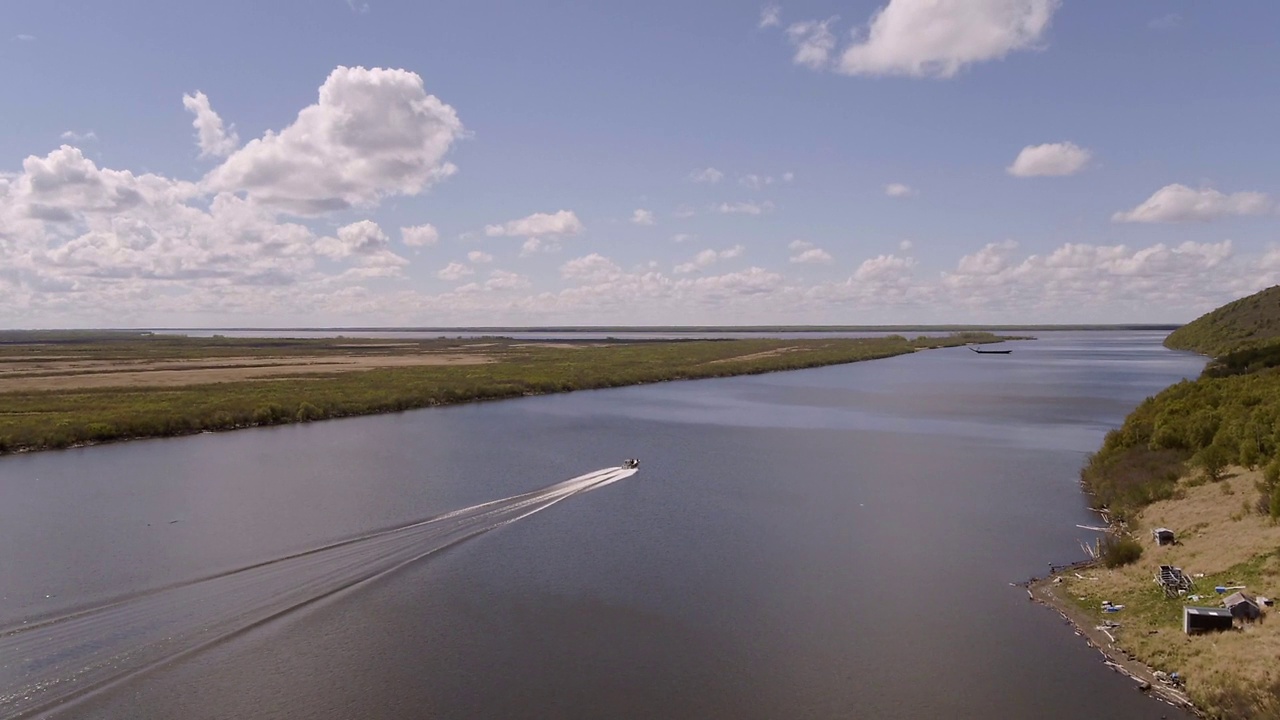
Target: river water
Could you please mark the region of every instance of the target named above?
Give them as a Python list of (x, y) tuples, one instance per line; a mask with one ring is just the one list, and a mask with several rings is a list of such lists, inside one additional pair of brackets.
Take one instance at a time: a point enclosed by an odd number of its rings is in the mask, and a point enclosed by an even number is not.
[[(1094, 524), (1076, 480), (1085, 457), (1139, 400), (1201, 369), (1203, 358), (1164, 350), (1155, 332), (1062, 332), (1012, 344), (1012, 355), (978, 355), (959, 348), (805, 371), (576, 393), (353, 419), (0, 458), (0, 717), (257, 718), (551, 717), (894, 718), (1154, 718), (1184, 716), (1134, 691), (1132, 683), (1109, 671), (1059, 617), (1008, 585), (1080, 556), (1078, 523)], [(643, 459), (638, 474), (616, 467), (630, 455)]]

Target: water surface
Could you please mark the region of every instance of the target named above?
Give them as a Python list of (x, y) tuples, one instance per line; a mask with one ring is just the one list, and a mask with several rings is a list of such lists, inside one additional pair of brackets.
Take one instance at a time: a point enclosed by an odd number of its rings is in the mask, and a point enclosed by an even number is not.
[[(118, 662), (119, 681), (67, 708), (62, 717), (209, 718), (246, 717), (791, 717), (1179, 717), (1176, 712), (1137, 693), (1052, 614), (1009, 585), (1079, 556), (1077, 523), (1093, 524), (1077, 485), (1082, 460), (1141, 398), (1201, 369), (1203, 358), (1161, 349), (1161, 333), (1045, 333), (1006, 356), (981, 356), (960, 348), (806, 371), (577, 393), (171, 440), (158, 440), (0, 459), (0, 629), (51, 618), (69, 631), (0, 660), (0, 696), (26, 678), (62, 674), (68, 687), (88, 676), (96, 654), (134, 648)], [(635, 455), (643, 459), (642, 471), (522, 517), (508, 500), (480, 534), (431, 553), (444, 525), (414, 526), (426, 518), (531, 491), (542, 503), (553, 485)], [(152, 634), (200, 644), (173, 662), (143, 664), (136, 658), (164, 657)], [(125, 595), (115, 621), (65, 625), (73, 611), (99, 608)], [(241, 627), (251, 608), (285, 609)], [(321, 548), (357, 537), (341, 554)]]

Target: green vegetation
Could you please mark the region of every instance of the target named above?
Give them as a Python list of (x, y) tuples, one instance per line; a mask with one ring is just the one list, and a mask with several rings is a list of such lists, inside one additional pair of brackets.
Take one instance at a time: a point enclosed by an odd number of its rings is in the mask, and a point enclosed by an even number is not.
[(1216, 357), (1280, 340), (1280, 286), (1276, 286), (1250, 296), (1234, 301), (1203, 316), (1170, 334), (1164, 344), (1173, 349), (1189, 350)]
[[(1229, 464), (1252, 468), (1280, 462), (1280, 285), (1221, 307), (1171, 334), (1165, 342), (1170, 347), (1217, 354), (1198, 380), (1179, 383), (1146, 400), (1130, 414), (1122, 427), (1108, 434), (1101, 448), (1091, 459), (1081, 475), (1087, 489), (1121, 518), (1150, 503), (1170, 496), (1187, 463), (1209, 481), (1220, 480)], [(1260, 488), (1257, 509), (1270, 514), (1274, 494), (1276, 515), (1280, 514), (1280, 481)]]
[[(874, 339), (520, 342), (499, 338), (465, 340), (391, 341), (194, 338), (131, 333), (81, 335), (60, 333), (25, 338), (0, 333), (0, 453), (144, 437), (167, 436), (406, 410), (437, 405), (674, 380), (773, 372), (889, 357), (921, 349), (1001, 340), (993, 335), (976, 333), (911, 340), (898, 336)], [(204, 380), (152, 382), (153, 375), (185, 373)], [(337, 371), (323, 362), (347, 362)]]
[(1106, 567), (1111, 568), (1119, 567), (1133, 563), (1141, 558), (1143, 550), (1142, 546), (1133, 536), (1108, 534), (1101, 544), (1101, 557)]

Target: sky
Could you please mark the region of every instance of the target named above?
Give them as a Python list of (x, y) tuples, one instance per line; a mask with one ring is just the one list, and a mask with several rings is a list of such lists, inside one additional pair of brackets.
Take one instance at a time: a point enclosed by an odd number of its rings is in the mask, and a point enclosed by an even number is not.
[(1209, 3), (1197, 0), (807, 0), (792, 2), (686, 2), (294, 0), (204, 3), (0, 0), (0, 328), (1048, 323), (1163, 323), (1187, 321), (1221, 304), (1280, 282), (1280, 43), (1280, 4), (1267, 0)]

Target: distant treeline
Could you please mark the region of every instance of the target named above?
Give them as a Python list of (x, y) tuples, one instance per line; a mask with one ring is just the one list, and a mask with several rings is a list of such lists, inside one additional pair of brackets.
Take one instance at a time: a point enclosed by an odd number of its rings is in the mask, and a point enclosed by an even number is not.
[[(692, 341), (627, 343), (573, 347), (543, 346), (507, 342), (457, 343), (452, 347), (485, 354), (487, 363), (399, 367), (176, 387), (146, 386), (0, 393), (0, 452), (61, 448), (84, 443), (177, 435), (407, 410), (439, 405), (675, 380), (763, 373), (883, 358), (929, 348), (1000, 340), (989, 333), (961, 333), (947, 337), (919, 337), (912, 341), (900, 335), (866, 339)], [(99, 344), (83, 343), (72, 350), (79, 359), (152, 359), (260, 355), (384, 352), (377, 343), (268, 339), (177, 338), (165, 336), (119, 338), (114, 336)], [(0, 361), (19, 361), (30, 354), (27, 348), (9, 347), (0, 354)], [(432, 349), (450, 351), (451, 346), (437, 343)]]

